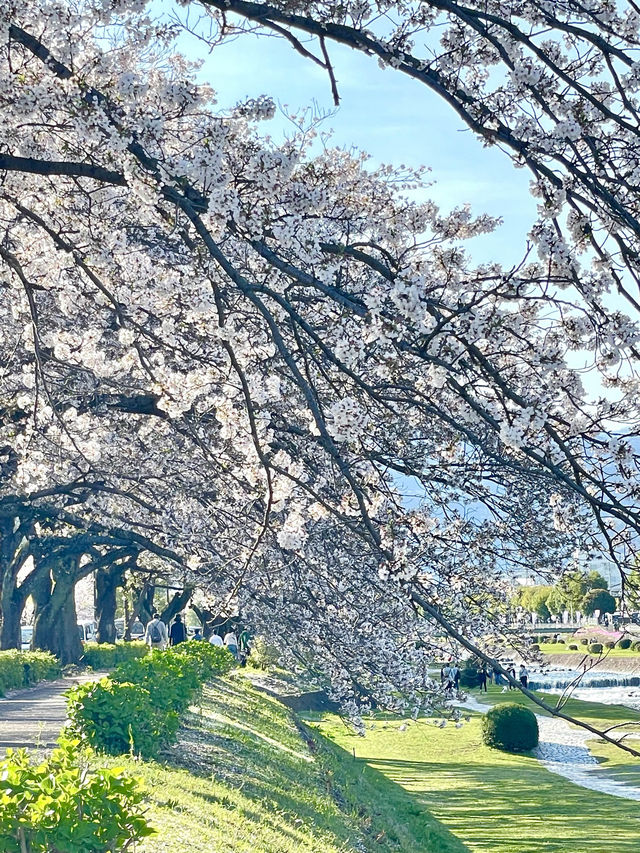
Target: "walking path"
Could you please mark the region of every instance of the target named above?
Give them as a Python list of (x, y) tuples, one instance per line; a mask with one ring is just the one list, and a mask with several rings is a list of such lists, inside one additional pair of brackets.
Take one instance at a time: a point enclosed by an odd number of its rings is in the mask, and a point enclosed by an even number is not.
[[(590, 732), (573, 726), (561, 719), (536, 714), (539, 728), (539, 746), (532, 752), (547, 769), (584, 788), (630, 800), (640, 801), (640, 788), (632, 786), (611, 777), (601, 770), (597, 760), (588, 749), (587, 742), (595, 737)], [(484, 713), (492, 706), (477, 701), (475, 698), (470, 697), (463, 703), (463, 707)]]
[(54, 748), (58, 737), (67, 718), (64, 692), (79, 683), (101, 678), (105, 673), (94, 672), (42, 683), (32, 688), (16, 691), (5, 697), (0, 699), (0, 755), (4, 755), (8, 747), (16, 748), (25, 747), (32, 749), (44, 750)]

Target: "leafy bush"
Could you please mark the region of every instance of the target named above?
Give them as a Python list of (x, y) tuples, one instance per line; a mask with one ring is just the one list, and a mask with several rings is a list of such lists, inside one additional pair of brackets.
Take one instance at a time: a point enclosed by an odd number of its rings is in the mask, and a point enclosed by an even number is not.
[(22, 652), (14, 649), (0, 652), (0, 695), (4, 695), (7, 690), (22, 688), (46, 679), (54, 679), (60, 676), (61, 671), (59, 662), (53, 655), (47, 652), (36, 651)]
[(634, 651), (640, 651), (640, 641), (636, 641), (632, 643), (631, 649)]
[(544, 644), (548, 644), (552, 642), (552, 638), (549, 636), (543, 636), (539, 638), (539, 642)]
[(0, 849), (5, 853), (107, 853), (111, 851), (128, 849), (130, 844), (153, 833), (146, 820), (142, 806), (143, 794), (137, 782), (119, 769), (99, 769), (92, 772), (79, 764), (75, 755), (78, 742), (66, 742), (43, 761), (32, 762), (26, 750), (8, 750), (6, 758), (0, 762)]
[(173, 742), (179, 723), (178, 714), (173, 710), (159, 710), (153, 706), (149, 691), (136, 684), (115, 682), (108, 676), (98, 681), (81, 684), (67, 691), (69, 724), (68, 731), (96, 750), (116, 755), (129, 752), (146, 757), (154, 756), (163, 744)]
[(192, 640), (173, 647), (164, 656), (175, 656), (179, 659), (186, 657), (196, 666), (199, 679), (203, 682), (208, 680), (215, 676), (226, 674), (235, 666), (236, 662), (233, 656), (226, 648), (213, 646), (209, 643), (201, 640)]
[(570, 644), (569, 646), (569, 650), (574, 651), (578, 650), (578, 646), (575, 644)]
[(149, 650), (146, 644), (139, 642), (123, 642), (115, 644), (107, 644), (87, 643), (84, 647), (83, 663), (96, 670), (103, 669), (112, 669), (120, 663), (132, 659), (136, 659), (145, 656)]
[(159, 748), (174, 741), (179, 723), (178, 714), (188, 707), (197, 691), (205, 681), (214, 676), (228, 672), (236, 664), (233, 657), (225, 648), (217, 648), (200, 640), (183, 643), (166, 651), (154, 650), (144, 656), (122, 662), (118, 665), (109, 678), (81, 685), (68, 691), (68, 712), (70, 720), (70, 731), (94, 748), (112, 754), (133, 752), (146, 757), (155, 755)]
[(539, 651), (540, 649), (540, 645), (536, 643), (535, 643), (530, 646), (531, 651)]
[(608, 641), (604, 643), (605, 648), (610, 649), (612, 649), (616, 647), (616, 643), (613, 641)]
[(581, 639), (580, 640), (580, 644), (586, 646), (590, 643), (589, 642), (587, 638), (583, 638)]
[(565, 640), (561, 638), (558, 638), (556, 642), (559, 644), (565, 645)]
[(632, 641), (630, 638), (626, 637), (625, 638), (621, 638), (616, 644), (618, 648), (623, 649), (628, 649), (631, 647)]
[(594, 642), (589, 645), (589, 652), (593, 654), (601, 654), (603, 651), (603, 645), (600, 643)]
[(482, 718), (482, 728), (483, 742), (488, 746), (507, 751), (529, 751), (537, 746), (539, 737), (537, 720), (535, 716), (529, 709), (514, 703), (508, 703), (492, 707)]
[(150, 655), (140, 659), (127, 661), (119, 665), (111, 675), (112, 681), (120, 683), (132, 683), (148, 691), (152, 706), (161, 709), (165, 708), (179, 712), (184, 711), (188, 706), (194, 693), (201, 686), (196, 663), (186, 656), (179, 657), (171, 653), (153, 649)]

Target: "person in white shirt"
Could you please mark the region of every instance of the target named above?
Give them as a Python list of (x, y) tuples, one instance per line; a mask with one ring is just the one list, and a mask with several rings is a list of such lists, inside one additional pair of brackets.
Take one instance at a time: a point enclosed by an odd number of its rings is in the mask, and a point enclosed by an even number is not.
[(210, 644), (216, 646), (223, 647), (224, 644), (222, 638), (218, 634), (214, 632), (211, 636), (209, 640)]
[(231, 630), (227, 632), (224, 638), (224, 644), (236, 659), (238, 658), (238, 641), (236, 636), (234, 632)]
[(153, 614), (152, 620), (147, 625), (145, 635), (145, 643), (149, 645), (151, 649), (157, 649), (164, 650), (168, 643), (168, 634), (166, 625), (161, 621), (157, 612)]
[(521, 663), (519, 670), (519, 679), (521, 683), (524, 688), (528, 688), (528, 673), (526, 667)]

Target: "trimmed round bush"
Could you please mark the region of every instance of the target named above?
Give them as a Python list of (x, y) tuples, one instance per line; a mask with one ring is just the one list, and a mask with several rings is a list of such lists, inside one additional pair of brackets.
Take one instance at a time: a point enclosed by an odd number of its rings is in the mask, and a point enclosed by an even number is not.
[(603, 645), (600, 643), (592, 643), (589, 647), (589, 652), (593, 654), (601, 654), (603, 651)]
[(533, 712), (519, 704), (507, 703), (492, 708), (482, 717), (482, 729), (483, 741), (487, 746), (507, 751), (529, 751), (537, 746), (539, 737), (537, 720)]
[(557, 641), (558, 645), (559, 644), (565, 645), (565, 640), (560, 638)]
[(616, 647), (616, 643), (613, 641), (608, 641), (603, 645), (608, 649), (612, 649)]
[(589, 642), (587, 638), (583, 638), (579, 640), (581, 645), (587, 646)]
[(531, 645), (530, 649), (533, 651), (539, 651), (540, 649), (540, 645), (536, 643), (535, 643)]
[(626, 637), (619, 640), (616, 644), (617, 648), (624, 649), (628, 649), (631, 647), (632, 641), (630, 638)]
[(540, 642), (546, 644), (548, 644), (552, 642), (552, 640), (550, 636), (545, 636), (547, 635), (540, 637)]
[(578, 646), (575, 644), (570, 644), (569, 646), (569, 650), (573, 651), (577, 651), (578, 650)]
[(631, 649), (634, 651), (640, 651), (640, 641), (636, 641), (632, 643)]

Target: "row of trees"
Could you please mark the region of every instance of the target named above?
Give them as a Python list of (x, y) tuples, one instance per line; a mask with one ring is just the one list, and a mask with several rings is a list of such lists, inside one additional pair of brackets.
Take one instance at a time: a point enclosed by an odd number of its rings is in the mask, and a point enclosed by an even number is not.
[(573, 570), (566, 573), (553, 585), (538, 585), (521, 587), (515, 596), (514, 605), (538, 616), (541, 620), (546, 621), (552, 616), (557, 617), (568, 611), (572, 613), (577, 611), (591, 617), (597, 609), (601, 613), (613, 613), (616, 609), (616, 600), (609, 592), (607, 583), (600, 573), (594, 570), (588, 571)]
[[(1, 8), (0, 263), (0, 390), (3, 644), (15, 643), (21, 596), (43, 579), (51, 601), (67, 601), (76, 578), (101, 569), (144, 577), (166, 571), (201, 589), (213, 613), (236, 601), (256, 628), (280, 637), (293, 656), (328, 673), (339, 696), (424, 706), (438, 691), (425, 675), (425, 661), (454, 641), (481, 655), (484, 634), (504, 625), (505, 569), (564, 565), (579, 541), (607, 551), (625, 574), (639, 534), (637, 344), (636, 310), (640, 252), (636, 172), (640, 167), (636, 71), (637, 14), (612, 4), (513, 2), (328, 3), (182, 0), (168, 17), (140, 0), (51, 4), (42, 0), (12, 0)], [(177, 36), (219, 42), (256, 28), (278, 34), (324, 67), (337, 98), (330, 42), (347, 43), (435, 90), (486, 143), (498, 145), (532, 172), (540, 214), (518, 267), (473, 264), (462, 243), (497, 226), (489, 217), (409, 199), (422, 175), (389, 168), (369, 169), (365, 158), (329, 147), (316, 153), (309, 128), (277, 145), (259, 130), (275, 109), (270, 98), (251, 99), (224, 115), (176, 45)], [(574, 353), (589, 353), (602, 393), (587, 392)], [(408, 506), (403, 493), (407, 482), (423, 496), (420, 506)]]

